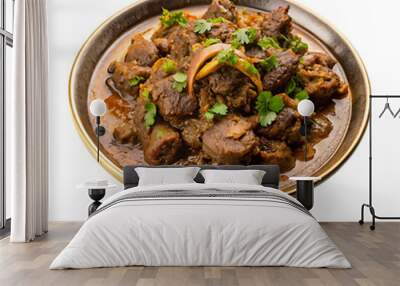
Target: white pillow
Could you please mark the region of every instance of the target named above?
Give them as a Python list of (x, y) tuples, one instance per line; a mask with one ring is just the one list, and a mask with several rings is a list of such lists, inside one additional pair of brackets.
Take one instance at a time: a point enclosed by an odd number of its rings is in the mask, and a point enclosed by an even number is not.
[(195, 183), (194, 179), (201, 168), (197, 167), (193, 167), (171, 168), (160, 168), (142, 167), (138, 167), (134, 169), (138, 175), (139, 179), (138, 185), (140, 186), (157, 185), (174, 184)]
[(266, 172), (261, 170), (223, 170), (208, 169), (200, 171), (200, 172), (204, 178), (206, 184), (213, 183), (222, 183), (231, 184), (229, 183), (238, 184), (257, 185), (261, 185), (264, 176)]

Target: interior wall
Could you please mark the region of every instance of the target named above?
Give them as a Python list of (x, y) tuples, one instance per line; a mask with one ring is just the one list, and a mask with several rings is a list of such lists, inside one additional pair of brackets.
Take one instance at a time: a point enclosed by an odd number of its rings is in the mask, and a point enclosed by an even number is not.
[[(78, 190), (76, 186), (88, 179), (103, 178), (115, 181), (106, 171), (101, 168), (87, 150), (74, 127), (68, 104), (68, 77), (74, 58), (86, 38), (107, 18), (120, 9), (134, 2), (134, 0), (115, 0), (111, 1), (101, 0), (49, 0), (48, 7), (50, 70), (49, 115), (50, 185), (49, 212), (50, 220), (72, 221), (85, 219), (90, 201), (85, 190)], [(361, 2), (356, 0), (338, 1), (298, 0), (332, 23), (349, 39), (360, 54), (368, 70), (374, 93), (400, 93), (398, 68), (400, 64), (400, 55), (398, 51), (400, 39), (397, 35), (397, 29), (400, 25), (398, 14), (400, 2), (388, 0), (379, 1), (367, 0)], [(343, 167), (316, 189), (315, 206), (312, 212), (319, 221), (354, 221), (359, 219), (360, 205), (368, 199), (368, 136), (366, 135), (352, 156)], [(373, 137), (375, 158), (374, 169), (374, 198), (378, 215), (399, 215), (400, 192), (396, 180), (400, 150), (397, 145), (400, 136), (398, 131), (400, 120), (387, 118), (376, 120)], [(384, 105), (384, 100), (376, 100), (374, 104), (374, 110), (377, 114)], [(397, 111), (400, 106), (400, 100), (391, 102)]]

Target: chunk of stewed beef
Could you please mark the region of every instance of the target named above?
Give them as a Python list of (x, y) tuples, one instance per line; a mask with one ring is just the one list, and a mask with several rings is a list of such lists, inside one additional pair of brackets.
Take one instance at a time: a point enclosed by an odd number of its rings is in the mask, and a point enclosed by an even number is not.
[(235, 32), (237, 28), (233, 23), (227, 22), (222, 22), (220, 23), (214, 23), (212, 26), (211, 30), (207, 33), (207, 37), (209, 38), (218, 39), (225, 43), (230, 43), (234, 32)]
[(135, 104), (133, 120), (134, 118), (134, 123), (137, 129), (137, 135), (143, 147), (145, 161), (149, 164), (156, 165), (171, 164), (178, 160), (178, 157), (181, 146), (181, 141), (180, 134), (172, 128), (166, 123), (158, 119), (152, 127), (145, 127), (145, 119), (144, 119), (146, 112), (145, 108), (146, 100), (139, 97)]
[(208, 85), (211, 92), (219, 101), (225, 103), (230, 109), (241, 110), (246, 112), (250, 112), (252, 107), (252, 103), (257, 96), (254, 86), (249, 78), (237, 70), (233, 68), (226, 66), (215, 72), (211, 74), (203, 80)]
[(282, 6), (275, 9), (270, 12), (265, 13), (263, 20), (260, 26), (261, 31), (263, 36), (279, 38), (282, 34), (286, 36), (290, 33), (292, 25), (292, 21), (290, 16), (288, 14), (289, 10), (289, 6)]
[(284, 140), (286, 136), (288, 129), (294, 125), (299, 119), (297, 115), (293, 109), (286, 106), (277, 116), (276, 120), (270, 125), (266, 127), (261, 127), (257, 129), (257, 134), (269, 139)]
[(318, 52), (310, 52), (303, 56), (303, 60), (302, 65), (305, 66), (313, 66), (314, 64), (318, 64), (329, 68), (332, 69), (336, 64), (337, 63), (333, 58), (326, 54)]
[(216, 18), (221, 17), (228, 20), (232, 22), (236, 22), (237, 20), (237, 11), (235, 5), (229, 0), (213, 0), (212, 2), (203, 16), (204, 19)]
[(174, 87), (174, 81), (173, 76), (169, 76), (153, 84), (152, 91), (152, 97), (158, 108), (160, 115), (167, 121), (175, 127), (179, 128), (184, 122), (187, 117), (192, 116), (195, 112), (197, 108), (197, 100), (195, 96), (189, 96), (186, 91), (178, 92)]
[(125, 61), (128, 62), (134, 61), (138, 64), (142, 66), (150, 66), (159, 58), (158, 54), (158, 50), (154, 43), (150, 41), (145, 39), (141, 34), (136, 34), (132, 39), (132, 40), (125, 57)]
[(266, 164), (279, 165), (281, 172), (285, 172), (295, 167), (296, 160), (292, 151), (286, 143), (282, 141), (272, 140), (267, 139), (262, 136), (260, 140), (260, 145), (259, 149), (260, 149), (259, 155), (263, 163)]
[(265, 90), (277, 91), (285, 86), (296, 72), (299, 61), (299, 56), (294, 53), (293, 51), (289, 50), (278, 52), (274, 55), (278, 58), (278, 66), (265, 74), (263, 78), (263, 86)]
[(311, 99), (315, 104), (319, 106), (324, 105), (330, 102), (332, 98), (339, 97), (347, 95), (348, 91), (348, 87), (339, 77), (336, 73), (332, 71), (329, 67), (318, 64), (314, 64), (311, 66), (301, 66), (297, 73), (298, 78), (304, 86), (305, 89), (308, 93)]
[(183, 128), (181, 133), (183, 141), (192, 149), (194, 150), (198, 150), (202, 148), (202, 138), (203, 133), (213, 125), (212, 122), (202, 119), (204, 120), (198, 119), (190, 119), (185, 121)]
[(181, 146), (181, 139), (179, 133), (172, 128), (168, 124), (162, 123), (158, 123), (151, 130), (149, 138), (144, 147), (144, 157), (147, 163), (154, 165), (161, 165), (170, 164), (174, 162), (178, 159), (178, 152)]
[(136, 62), (130, 62), (126, 63), (120, 62), (113, 62), (109, 68), (109, 70), (112, 74), (110, 79), (111, 84), (108, 79), (108, 84), (112, 89), (116, 89), (123, 97), (130, 96), (136, 98), (139, 93), (139, 85), (145, 81), (149, 77), (151, 73), (151, 68), (147, 67), (143, 67), (136, 64)]
[(168, 28), (161, 27), (160, 29), (155, 32), (152, 38), (153, 42), (157, 44), (162, 49), (164, 53), (168, 53), (172, 59), (176, 61), (180, 69), (187, 69), (190, 61), (190, 57), (193, 52), (193, 45), (199, 41), (198, 36), (193, 30), (194, 21), (190, 21), (186, 27), (183, 27), (179, 25), (175, 25)]
[(117, 142), (123, 144), (130, 143), (134, 143), (137, 137), (137, 131), (135, 125), (131, 122), (125, 122), (115, 127), (115, 128), (113, 132), (113, 136)]
[(205, 154), (209, 156), (214, 163), (223, 164), (236, 164), (249, 162), (256, 150), (258, 145), (258, 139), (253, 132), (253, 124), (248, 120), (242, 117), (233, 115), (225, 118), (218, 122), (204, 133), (202, 139), (203, 143), (202, 148)]

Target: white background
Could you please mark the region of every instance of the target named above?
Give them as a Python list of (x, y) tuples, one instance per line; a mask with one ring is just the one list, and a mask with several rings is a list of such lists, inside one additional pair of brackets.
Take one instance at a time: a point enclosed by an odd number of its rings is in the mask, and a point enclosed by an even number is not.
[[(68, 77), (75, 56), (86, 38), (107, 18), (115, 12), (134, 2), (134, 0), (48, 0), (50, 62), (49, 137), (50, 163), (50, 195), (49, 208), (50, 220), (62, 220), (67, 221), (84, 220), (87, 215), (87, 207), (90, 202), (86, 191), (76, 189), (76, 185), (92, 178), (105, 178), (113, 180), (97, 163), (87, 150), (74, 128), (68, 105)], [(377, 1), (369, 0), (358, 1), (354, 0), (329, 1), (313, 0), (298, 0), (336, 26), (352, 43), (364, 61), (370, 76), (373, 93), (400, 93), (399, 69), (400, 65), (400, 38), (399, 33), (400, 21), (399, 17), (400, 1), (386, 0)], [(354, 154), (337, 173), (317, 188), (313, 213), (320, 221), (354, 221), (359, 219), (360, 205), (368, 199), (368, 136), (366, 135)], [(373, 138), (375, 142), (374, 152), (376, 158), (374, 168), (375, 204), (379, 215), (400, 215), (400, 187), (398, 183), (400, 172), (399, 164), (400, 156), (400, 119), (391, 119), (387, 118), (376, 121)], [(384, 100), (376, 100), (373, 105), (377, 113), (383, 106)], [(400, 107), (400, 100), (392, 104), (396, 110)]]

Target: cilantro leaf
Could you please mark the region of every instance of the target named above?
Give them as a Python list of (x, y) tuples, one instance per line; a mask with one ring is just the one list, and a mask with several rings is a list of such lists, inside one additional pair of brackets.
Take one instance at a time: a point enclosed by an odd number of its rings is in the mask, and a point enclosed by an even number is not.
[(243, 28), (236, 30), (233, 34), (233, 46), (249, 44), (253, 43), (256, 39), (257, 34), (257, 30), (254, 28)]
[(291, 95), (295, 90), (297, 86), (297, 82), (295, 78), (293, 77), (292, 77), (289, 82), (287, 86), (286, 85), (285, 93), (289, 95)]
[(213, 113), (209, 111), (208, 110), (205, 114), (205, 118), (209, 121), (213, 120), (214, 116), (214, 113)]
[(268, 109), (273, 112), (278, 113), (284, 108), (284, 103), (281, 97), (276, 95), (272, 97), (271, 98), (269, 101)]
[(223, 116), (227, 115), (228, 111), (228, 109), (226, 105), (222, 103), (218, 102), (217, 102), (210, 108), (208, 110), (205, 114), (205, 118), (210, 121), (214, 119), (215, 115)]
[(304, 42), (303, 43), (300, 39), (300, 41), (296, 41), (294, 46), (292, 48), (293, 51), (297, 53), (303, 53), (307, 51), (308, 49), (308, 44)]
[(262, 127), (265, 127), (271, 124), (276, 119), (277, 115), (275, 112), (267, 112), (266, 114), (262, 115), (260, 115), (260, 119), (259, 122)]
[(247, 35), (250, 43), (252, 43), (256, 41), (257, 37), (257, 30), (254, 28), (247, 28)]
[(187, 84), (186, 82), (183, 83), (177, 82), (176, 81), (172, 83), (174, 84), (172, 85), (173, 89), (180, 93), (185, 89)]
[(186, 74), (181, 72), (178, 72), (174, 74), (173, 79), (177, 82), (178, 82), (182, 83), (187, 81), (187, 76)]
[(300, 101), (306, 99), (310, 98), (309, 97), (309, 96), (308, 92), (304, 89), (296, 93), (295, 98), (296, 99)]
[(217, 38), (209, 38), (203, 41), (204, 48), (205, 47), (207, 47), (211, 45), (216, 44), (221, 42), (221, 40)]
[(274, 55), (269, 56), (271, 57), (266, 58), (259, 63), (263, 69), (264, 68), (267, 72), (269, 72), (274, 69), (278, 67), (279, 65), (279, 59)]
[(297, 53), (303, 53), (307, 52), (308, 48), (308, 44), (304, 42), (302, 42), (301, 38), (297, 36), (293, 36), (290, 38), (288, 38), (283, 35), (280, 35), (284, 38), (285, 42), (285, 45), (294, 52)]
[(248, 44), (249, 42), (248, 35), (247, 37), (246, 29), (244, 28), (240, 29), (239, 29), (234, 32), (233, 35), (238, 41), (241, 44)]
[(145, 105), (145, 108), (146, 112), (144, 118), (144, 124), (146, 128), (148, 128), (154, 125), (156, 116), (157, 114), (157, 108), (155, 104), (151, 102), (147, 102)]
[(271, 124), (276, 118), (278, 113), (284, 108), (284, 104), (282, 98), (276, 95), (274, 97), (270, 91), (262, 91), (258, 96), (256, 102), (256, 108), (258, 112), (259, 116), (259, 122), (261, 126), (265, 127)]
[(296, 75), (294, 76), (293, 76), (287, 85), (285, 90), (286, 94), (287, 94), (293, 98), (298, 100), (300, 101), (304, 99), (308, 99), (309, 97), (309, 95), (307, 91), (303, 88), (301, 83)]
[(208, 112), (211, 112), (218, 115), (222, 115), (223, 116), (227, 114), (228, 110), (227, 106), (225, 104), (218, 102), (214, 104), (211, 109), (208, 110)]
[(268, 108), (269, 102), (272, 96), (272, 93), (269, 91), (262, 91), (264, 92), (260, 92), (256, 100), (256, 108), (259, 114), (265, 114), (268, 112)]
[(264, 50), (266, 50), (272, 48), (279, 49), (281, 48), (279, 44), (275, 38), (271, 37), (264, 37), (260, 39), (257, 44), (258, 44), (259, 48), (260, 47)]
[(169, 59), (166, 59), (162, 66), (162, 70), (166, 73), (171, 73), (176, 71), (176, 65), (174, 61)]
[(150, 93), (148, 89), (146, 88), (145, 88), (140, 92), (140, 96), (147, 101), (151, 100), (150, 99)]
[(231, 42), (231, 46), (236, 49), (239, 49), (242, 45), (238, 39), (237, 38), (233, 38)]
[(252, 74), (257, 74), (259, 73), (256, 67), (251, 63), (247, 61), (243, 61), (244, 66), (247, 71)]
[(217, 58), (220, 63), (229, 63), (233, 65), (236, 65), (238, 61), (238, 59), (233, 49), (232, 48), (228, 48), (228, 49), (223, 50), (218, 53)]
[(171, 12), (166, 9), (162, 8), (162, 15), (160, 18), (160, 20), (163, 26), (167, 28), (170, 27), (175, 24), (179, 24), (181, 26), (186, 27), (188, 22), (183, 12), (184, 11), (177, 11)]
[(199, 19), (195, 21), (194, 30), (195, 34), (196, 33), (202, 34), (211, 30), (212, 26), (212, 24), (206, 20), (202, 19)]
[(211, 18), (206, 20), (210, 23), (224, 23), (229, 21), (222, 17), (218, 17), (216, 18)]
[(145, 78), (141, 76), (136, 76), (134, 77), (128, 81), (130, 86), (136, 86), (141, 82), (145, 80)]
[(181, 72), (176, 72), (173, 77), (174, 81), (172, 86), (176, 91), (181, 93), (186, 87), (187, 85), (187, 76), (186, 74)]

